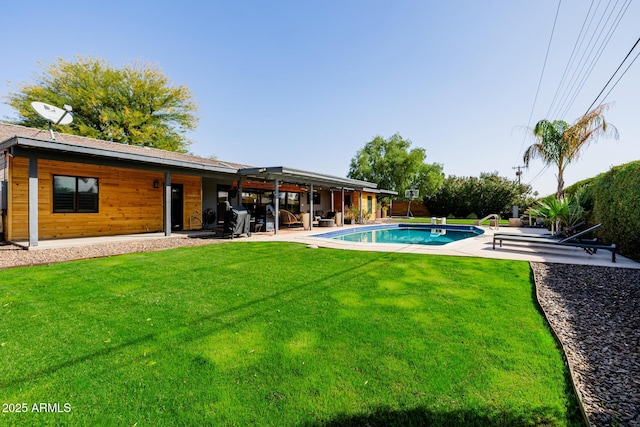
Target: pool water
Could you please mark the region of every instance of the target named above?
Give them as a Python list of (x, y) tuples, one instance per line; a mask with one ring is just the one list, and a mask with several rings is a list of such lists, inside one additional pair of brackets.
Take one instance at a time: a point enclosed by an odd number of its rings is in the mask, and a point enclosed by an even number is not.
[(444, 245), (453, 242), (477, 236), (485, 232), (477, 227), (469, 226), (442, 225), (403, 224), (388, 225), (369, 227), (362, 227), (354, 229), (338, 231), (324, 234), (317, 237), (324, 237), (351, 242), (370, 243), (385, 243), (408, 244), (433, 245)]

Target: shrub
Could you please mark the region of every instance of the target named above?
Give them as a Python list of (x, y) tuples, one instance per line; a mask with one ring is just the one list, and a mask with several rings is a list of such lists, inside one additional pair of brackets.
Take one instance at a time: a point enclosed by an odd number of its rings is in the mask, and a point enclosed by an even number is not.
[(518, 205), (522, 213), (533, 201), (527, 197), (531, 190), (530, 186), (520, 184), (516, 181), (499, 176), (495, 173), (483, 173), (478, 177), (463, 177), (449, 176), (445, 181), (442, 187), (433, 195), (424, 198), (423, 202), (432, 215), (439, 216), (448, 216), (452, 215), (457, 218), (465, 218), (473, 214), (480, 218), (490, 214), (498, 214), (502, 217), (511, 217), (512, 205)]
[(573, 194), (565, 197), (559, 200), (554, 196), (545, 198), (539, 201), (532, 209), (533, 214), (543, 217), (549, 221), (552, 233), (556, 231), (558, 227), (571, 227), (577, 224), (583, 220), (585, 216), (585, 209), (583, 203), (585, 191), (581, 189)]
[(636, 161), (612, 168), (607, 172), (596, 177), (589, 190), (589, 194), (593, 199), (593, 222), (603, 224), (599, 234), (605, 241), (615, 243), (622, 254), (640, 261), (640, 161)]

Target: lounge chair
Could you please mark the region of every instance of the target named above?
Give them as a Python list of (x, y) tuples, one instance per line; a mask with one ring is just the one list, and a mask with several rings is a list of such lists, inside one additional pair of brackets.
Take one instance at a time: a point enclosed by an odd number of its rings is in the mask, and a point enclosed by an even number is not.
[(581, 248), (591, 255), (595, 254), (598, 249), (609, 250), (612, 255), (612, 262), (616, 263), (616, 248), (615, 244), (607, 245), (603, 244), (599, 244), (594, 240), (584, 241), (579, 238), (601, 226), (601, 223), (595, 226), (569, 237), (562, 239), (551, 237), (524, 235), (500, 233), (494, 234), (493, 241), (493, 248), (495, 251), (496, 241), (500, 241), (501, 248), (503, 241), (529, 243), (537, 245), (541, 245), (567, 247), (577, 247)]
[(590, 239), (582, 240), (581, 237), (601, 227), (603, 224), (598, 224), (575, 234), (571, 235), (570, 236), (570, 232), (574, 230), (580, 226), (584, 224), (582, 221), (581, 223), (569, 228), (554, 234), (548, 233), (541, 234), (523, 233), (510, 233), (500, 232), (494, 233), (494, 235), (503, 236), (517, 236), (537, 238), (548, 238), (561, 240), (567, 238), (576, 238), (581, 240), (579, 241), (595, 243), (595, 239)]
[[(585, 222), (583, 221), (565, 229), (556, 231), (556, 233), (552, 234), (551, 235), (551, 236), (556, 237), (569, 237), (579, 228), (585, 224)], [(601, 227), (601, 224), (598, 224), (597, 227)]]
[(280, 209), (279, 212), (279, 225), (285, 225), (289, 227), (294, 226), (299, 226), (303, 225), (302, 221), (295, 215), (288, 210)]

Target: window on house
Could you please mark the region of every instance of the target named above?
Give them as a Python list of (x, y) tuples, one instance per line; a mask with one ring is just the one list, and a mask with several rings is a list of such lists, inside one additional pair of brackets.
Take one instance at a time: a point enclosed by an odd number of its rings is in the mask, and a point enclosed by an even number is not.
[(98, 213), (98, 178), (54, 175), (53, 180), (53, 213)]
[(280, 198), (279, 203), (279, 208), (282, 209), (288, 210), (295, 214), (300, 214), (300, 194), (293, 192), (280, 192), (279, 195)]

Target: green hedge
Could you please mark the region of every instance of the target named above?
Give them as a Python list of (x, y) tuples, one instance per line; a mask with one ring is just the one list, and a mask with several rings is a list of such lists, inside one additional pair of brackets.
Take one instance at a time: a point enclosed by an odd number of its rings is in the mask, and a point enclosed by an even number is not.
[(636, 161), (612, 168), (607, 172), (599, 175), (588, 183), (589, 192), (593, 198), (592, 222), (603, 224), (599, 235), (603, 240), (616, 244), (621, 254), (634, 259), (640, 262), (640, 161)]

